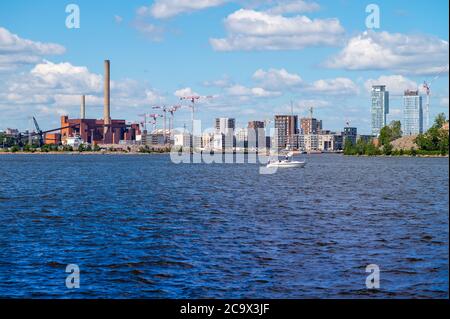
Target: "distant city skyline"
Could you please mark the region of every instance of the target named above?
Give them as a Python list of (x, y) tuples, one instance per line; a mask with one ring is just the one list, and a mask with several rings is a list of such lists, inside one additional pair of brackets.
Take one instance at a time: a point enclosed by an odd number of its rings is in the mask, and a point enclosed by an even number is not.
[[(404, 121), (403, 94), (405, 90), (418, 90), (421, 95), (425, 94), (422, 83), (431, 81), (430, 123), (438, 112), (448, 114), (449, 95), (448, 86), (448, 1), (436, 1), (431, 4), (421, 1), (377, 1), (380, 11), (380, 29), (368, 29), (365, 22), (367, 1), (293, 1), (289, 0), (233, 1), (224, 0), (204, 1), (195, 5), (188, 0), (123, 1), (97, 2), (83, 0), (72, 2), (80, 7), (80, 29), (68, 29), (65, 24), (68, 15), (65, 11), (67, 3), (45, 0), (38, 3), (29, 1), (0, 2), (0, 104), (0, 131), (9, 127), (24, 130), (32, 127), (31, 116), (36, 116), (44, 130), (59, 127), (61, 114), (79, 118), (81, 94), (86, 96), (86, 118), (103, 118), (103, 60), (111, 60), (111, 117), (132, 122), (140, 122), (139, 114), (156, 112), (151, 106), (180, 104), (179, 97), (193, 94), (212, 95), (212, 99), (199, 102), (196, 112), (204, 127), (213, 127), (215, 118), (234, 118), (236, 127), (246, 128), (248, 122), (272, 119), (278, 114), (291, 115), (291, 100), (294, 114), (300, 118), (308, 117), (310, 107), (314, 107), (314, 117), (323, 121), (323, 126), (332, 131), (342, 131), (347, 121), (362, 134), (372, 134), (371, 101), (372, 85), (385, 85), (390, 94), (389, 112), (385, 122), (396, 120)], [(191, 127), (191, 110), (187, 107), (176, 111), (174, 128)]]

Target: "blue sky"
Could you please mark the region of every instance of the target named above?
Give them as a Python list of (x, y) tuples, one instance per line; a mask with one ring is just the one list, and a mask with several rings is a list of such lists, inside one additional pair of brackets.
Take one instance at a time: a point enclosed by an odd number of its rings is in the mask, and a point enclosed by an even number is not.
[[(0, 1), (0, 80), (4, 83), (0, 89), (0, 128), (13, 127), (24, 129), (29, 126), (29, 116), (36, 116), (44, 128), (57, 127), (61, 113), (79, 117), (79, 94), (87, 94), (87, 112), (89, 117), (101, 117), (103, 59), (111, 59), (112, 99), (112, 117), (137, 121), (141, 112), (153, 113), (152, 105), (179, 104), (178, 96), (193, 92), (202, 95), (214, 95), (213, 99), (199, 105), (199, 116), (204, 127), (212, 126), (215, 116), (235, 117), (242, 127), (249, 120), (271, 119), (275, 113), (290, 113), (289, 101), (294, 101), (294, 112), (302, 117), (312, 105), (317, 118), (321, 118), (328, 129), (341, 130), (347, 120), (362, 133), (370, 133), (370, 98), (367, 88), (372, 84), (386, 84), (392, 93), (390, 120), (402, 119), (400, 94), (404, 89), (417, 87), (439, 75), (432, 83), (431, 117), (440, 112), (448, 113), (448, 1), (375, 1), (380, 9), (380, 29), (368, 30), (365, 23), (369, 1), (345, 0), (332, 1), (250, 0), (228, 0), (72, 1), (80, 7), (80, 29), (69, 29), (65, 26), (67, 1), (22, 1)], [(181, 127), (190, 120), (189, 108), (184, 108), (176, 113), (176, 126)]]

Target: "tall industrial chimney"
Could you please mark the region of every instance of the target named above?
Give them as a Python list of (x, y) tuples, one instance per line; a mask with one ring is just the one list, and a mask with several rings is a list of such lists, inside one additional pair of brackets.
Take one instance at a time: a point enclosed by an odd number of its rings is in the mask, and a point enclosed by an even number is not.
[(110, 107), (110, 61), (105, 59), (104, 64), (105, 69), (104, 82), (104, 124), (107, 125), (111, 124)]
[(86, 115), (85, 110), (85, 95), (83, 95), (81, 96), (81, 100), (80, 117), (81, 119), (85, 119)]

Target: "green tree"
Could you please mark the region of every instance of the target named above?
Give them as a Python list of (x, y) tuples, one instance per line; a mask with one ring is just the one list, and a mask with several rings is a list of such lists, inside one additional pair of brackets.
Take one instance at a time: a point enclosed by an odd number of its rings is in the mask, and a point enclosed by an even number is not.
[(379, 140), (381, 145), (385, 145), (388, 144), (394, 140), (399, 138), (402, 136), (401, 123), (400, 121), (392, 121), (390, 124), (384, 127), (380, 130)]
[(402, 136), (401, 123), (400, 121), (392, 121), (389, 125), (389, 126), (391, 130), (391, 141), (392, 141), (401, 137)]
[(349, 138), (347, 138), (345, 139), (344, 148), (344, 154), (347, 155), (355, 155), (355, 150), (354, 146), (352, 142)]
[(392, 134), (391, 130), (389, 126), (384, 126), (380, 131), (379, 138), (380, 144), (384, 146), (384, 145), (389, 144), (391, 140), (391, 136)]
[(446, 115), (443, 113), (441, 113), (436, 116), (433, 126), (438, 128), (442, 128), (442, 127), (447, 120), (446, 119)]
[(383, 154), (387, 155), (391, 155), (392, 153), (393, 148), (391, 144), (390, 143), (386, 143), (388, 144), (383, 145)]
[(15, 145), (11, 147), (10, 150), (13, 154), (14, 153), (20, 150), (18, 146), (16, 145)]
[(369, 156), (374, 156), (379, 154), (379, 152), (378, 148), (374, 145), (372, 140), (370, 140), (366, 143), (365, 154)]
[(415, 140), (415, 143), (419, 146), (419, 150), (427, 152), (434, 152), (438, 151), (440, 154), (444, 155), (448, 154), (449, 150), (449, 137), (448, 132), (442, 129), (443, 124), (446, 123), (446, 118), (445, 114), (441, 113), (435, 119), (433, 126), (424, 134), (419, 134)]

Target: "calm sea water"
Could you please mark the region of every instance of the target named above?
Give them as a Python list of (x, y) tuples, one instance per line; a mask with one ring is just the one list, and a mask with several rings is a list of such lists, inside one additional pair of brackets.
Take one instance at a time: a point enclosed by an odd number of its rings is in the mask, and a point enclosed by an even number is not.
[[(449, 187), (447, 158), (362, 158), (333, 155), (304, 156), (309, 164), (303, 169), (284, 169), (273, 175), (260, 175), (256, 164), (172, 164), (167, 155), (142, 156), (0, 155), (0, 297), (63, 298), (330, 298), (429, 298), (448, 297)], [(377, 263), (381, 272), (380, 290), (374, 292), (366, 289), (366, 267)], [(80, 289), (66, 289), (66, 264), (77, 264), (81, 270)]]

